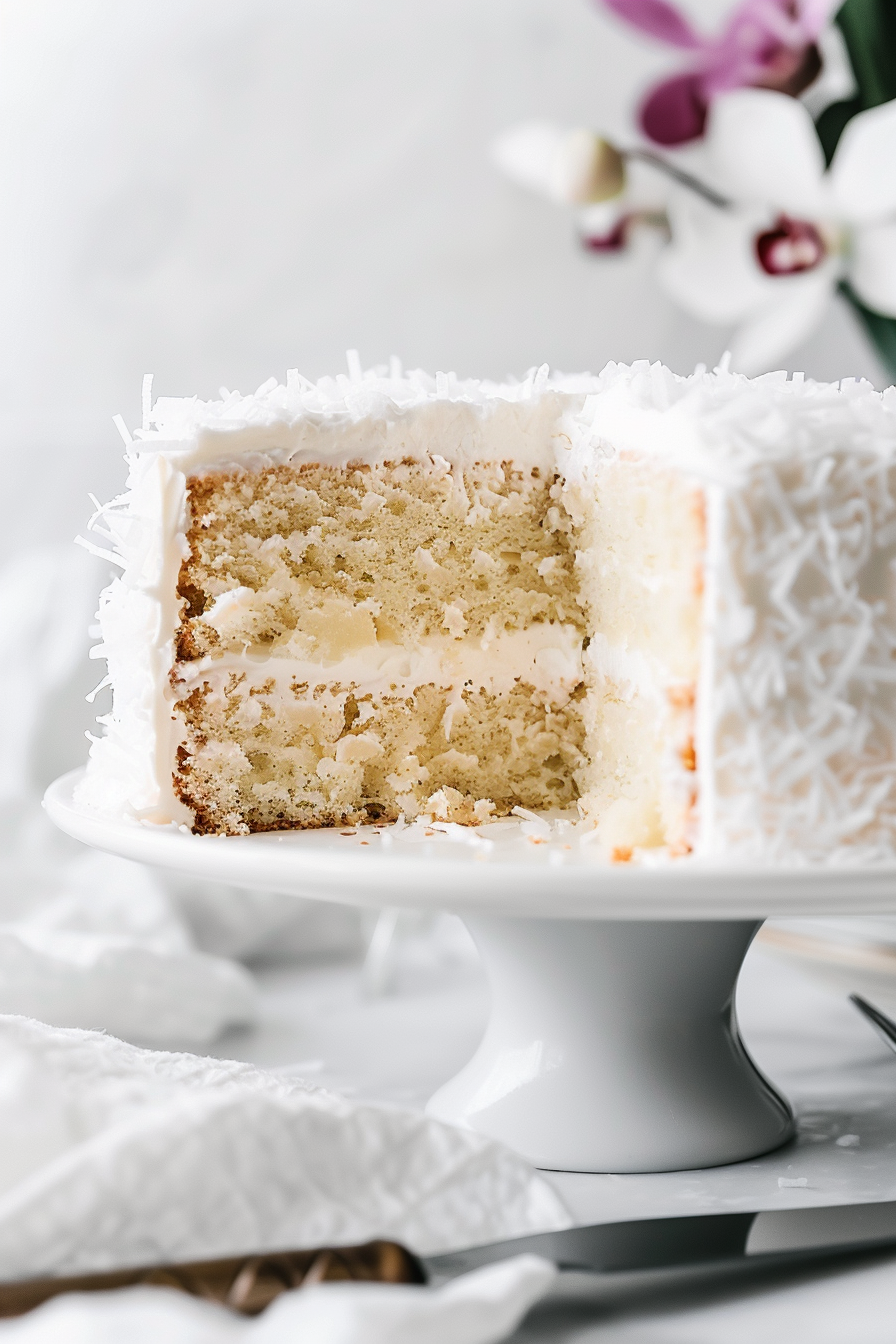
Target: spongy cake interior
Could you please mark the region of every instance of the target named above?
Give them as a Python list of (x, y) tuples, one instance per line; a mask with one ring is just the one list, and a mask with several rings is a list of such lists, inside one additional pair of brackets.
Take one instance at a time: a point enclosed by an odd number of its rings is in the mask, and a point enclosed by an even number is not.
[(682, 843), (693, 798), (693, 707), (698, 629), (695, 574), (700, 542), (687, 490), (678, 481), (622, 466), (573, 491), (554, 470), (506, 461), (472, 462), (460, 467), (432, 458), (340, 465), (312, 462), (210, 470), (188, 479), (189, 549), (178, 583), (183, 605), (172, 678), (181, 733), (174, 787), (193, 813), (196, 831), (228, 833), (426, 817), (472, 824), (507, 815), (513, 808), (544, 809), (579, 804), (621, 858), (639, 844)]
[(574, 802), (583, 737), (581, 652), (585, 631), (566, 513), (557, 482), (538, 468), (491, 461), (455, 471), (442, 459), (344, 467), (314, 464), (212, 472), (189, 480), (190, 555), (182, 567), (179, 590), (186, 601), (177, 643), (176, 686), (185, 727), (175, 782), (202, 830), (238, 831), (391, 819), (428, 813), (466, 822), (506, 814), (513, 806), (548, 807)]

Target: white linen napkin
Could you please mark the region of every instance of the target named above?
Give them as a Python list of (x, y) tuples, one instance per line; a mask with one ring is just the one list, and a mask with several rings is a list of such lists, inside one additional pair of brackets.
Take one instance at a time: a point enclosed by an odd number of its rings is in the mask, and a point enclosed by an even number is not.
[[(0, 1280), (281, 1249), (359, 1243), (379, 1236), (398, 1240), (419, 1253), (431, 1253), (571, 1224), (556, 1193), (521, 1158), (485, 1137), (410, 1112), (347, 1100), (292, 1078), (282, 1078), (245, 1064), (144, 1050), (92, 1031), (52, 1028), (21, 1017), (0, 1016)], [(457, 1279), (439, 1290), (401, 1285), (326, 1284), (285, 1295), (254, 1322), (163, 1289), (143, 1288), (62, 1298), (19, 1320), (0, 1324), (0, 1339), (41, 1344), (165, 1340), (167, 1344), (255, 1343), (398, 1344), (484, 1344), (504, 1337), (554, 1279), (553, 1265), (525, 1256)]]
[(0, 1279), (77, 1273), (149, 1263), (219, 1257), (253, 1251), (359, 1243), (377, 1237), (393, 1238), (424, 1254), (569, 1225), (569, 1216), (552, 1188), (520, 1157), (481, 1135), (448, 1126), (413, 1112), (351, 1101), (292, 1078), (285, 1078), (239, 1063), (142, 1050), (98, 1033), (52, 1028), (21, 1018), (0, 1016)]

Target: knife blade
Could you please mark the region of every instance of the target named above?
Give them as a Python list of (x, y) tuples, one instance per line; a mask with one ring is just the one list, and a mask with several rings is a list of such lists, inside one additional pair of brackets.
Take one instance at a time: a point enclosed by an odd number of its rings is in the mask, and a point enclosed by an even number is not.
[(554, 1262), (561, 1271), (601, 1275), (656, 1270), (708, 1268), (719, 1263), (769, 1265), (896, 1245), (896, 1201), (876, 1202), (754, 1212), (692, 1215), (606, 1223), (523, 1237), (420, 1259), (429, 1282), (439, 1282), (491, 1263), (525, 1253), (536, 1254)]

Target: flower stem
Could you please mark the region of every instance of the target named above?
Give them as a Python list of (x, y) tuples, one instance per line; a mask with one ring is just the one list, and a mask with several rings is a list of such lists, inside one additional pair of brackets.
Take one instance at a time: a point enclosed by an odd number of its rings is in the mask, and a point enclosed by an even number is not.
[(672, 164), (660, 155), (645, 149), (631, 149), (621, 151), (625, 160), (634, 160), (646, 163), (704, 199), (717, 208), (728, 209), (733, 205), (732, 201), (703, 182), (692, 174)]

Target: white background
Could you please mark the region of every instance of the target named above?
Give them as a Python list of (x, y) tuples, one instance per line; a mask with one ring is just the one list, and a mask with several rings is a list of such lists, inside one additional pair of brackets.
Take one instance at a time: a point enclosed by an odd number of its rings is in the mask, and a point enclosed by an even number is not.
[[(398, 353), (407, 364), (485, 376), (519, 373), (544, 360), (563, 370), (598, 369), (609, 359), (661, 358), (681, 373), (720, 356), (726, 335), (680, 315), (657, 289), (647, 255), (597, 259), (578, 251), (566, 213), (502, 181), (488, 159), (488, 143), (501, 128), (535, 115), (627, 134), (638, 93), (654, 73), (676, 66), (676, 53), (642, 42), (588, 0), (0, 0), (0, 276), (0, 455), (5, 503), (0, 560), (31, 542), (67, 543), (88, 513), (87, 490), (107, 499), (122, 483), (121, 446), (110, 416), (138, 422), (141, 377), (153, 370), (157, 394), (214, 396), (221, 384), (247, 391), (294, 365), (311, 377), (344, 368), (344, 349), (357, 346), (366, 365)], [(819, 377), (881, 374), (847, 312), (837, 309), (791, 364)], [(712, 26), (729, 6), (716, 0), (686, 6)]]

